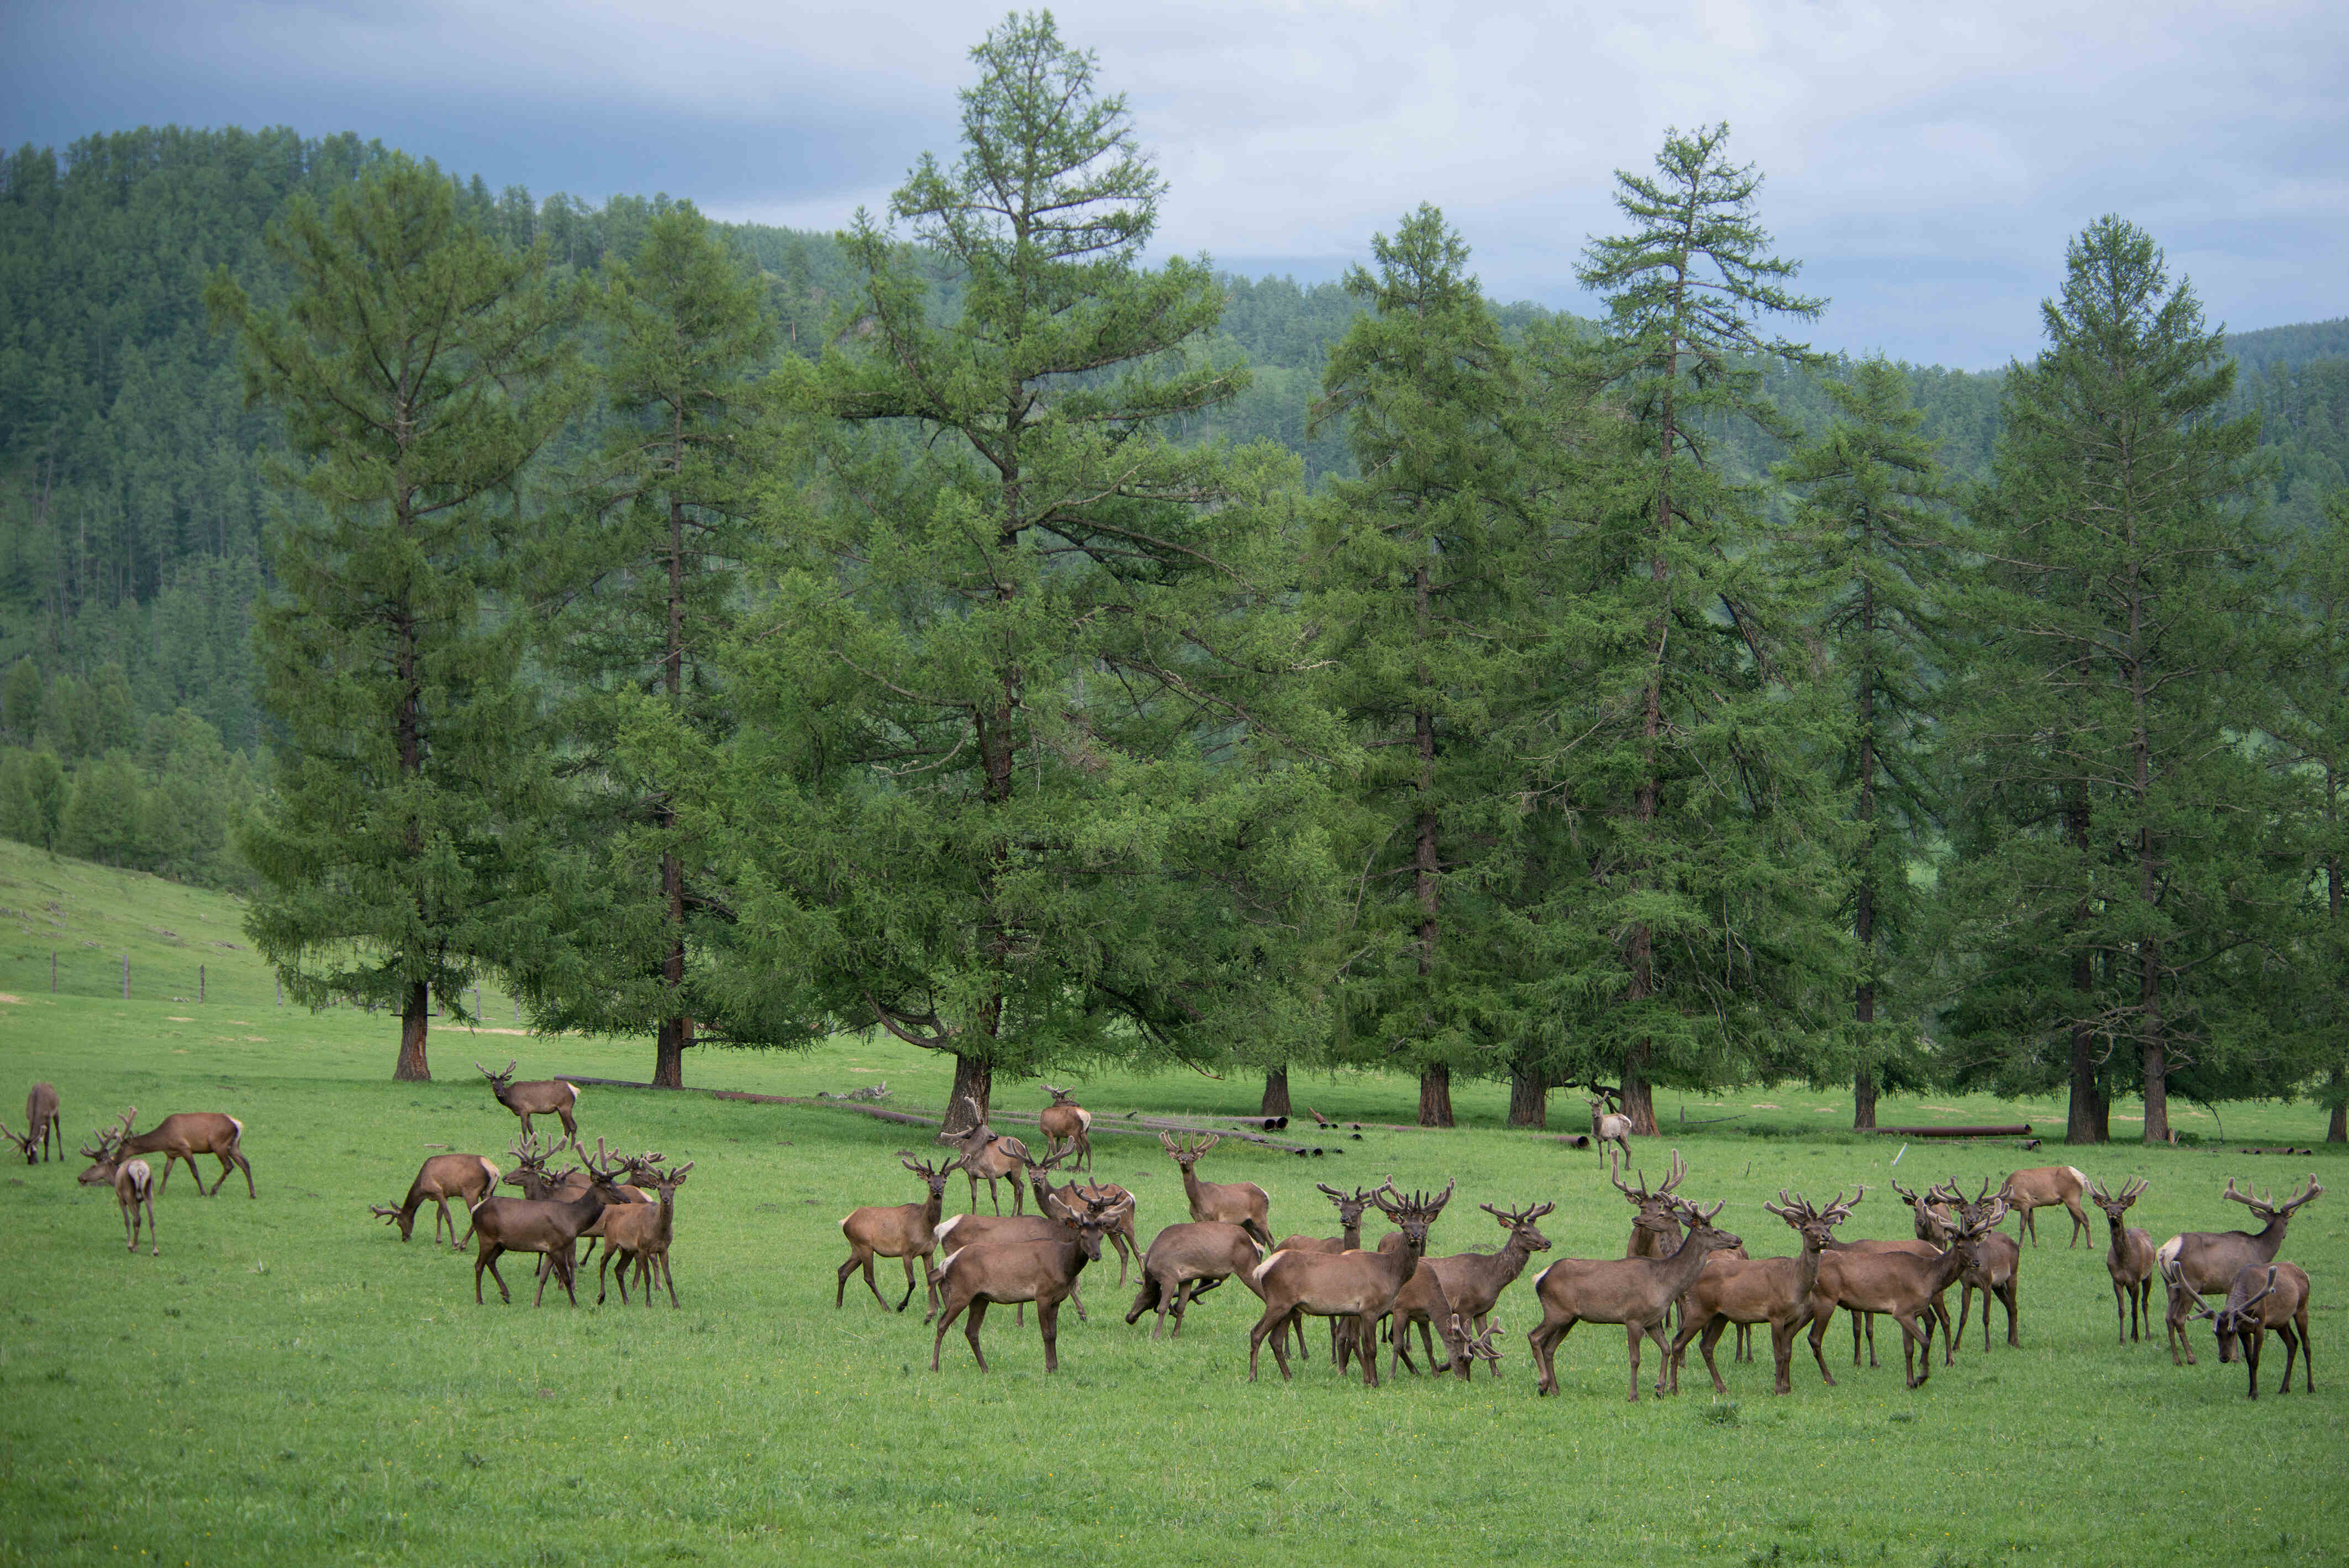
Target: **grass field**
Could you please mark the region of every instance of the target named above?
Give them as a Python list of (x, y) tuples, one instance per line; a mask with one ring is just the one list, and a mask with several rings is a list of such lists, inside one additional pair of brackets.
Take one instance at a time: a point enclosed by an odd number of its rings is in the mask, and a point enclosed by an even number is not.
[[(1180, 1343), (1125, 1327), (1113, 1259), (1085, 1274), (1091, 1324), (1062, 1320), (1061, 1374), (1046, 1378), (1035, 1330), (991, 1314), (984, 1376), (954, 1333), (936, 1376), (920, 1315), (830, 1303), (846, 1210), (919, 1195), (895, 1158), (919, 1133), (840, 1111), (590, 1086), (581, 1130), (697, 1165), (678, 1197), (678, 1310), (528, 1304), (526, 1262), (506, 1268), (517, 1303), (474, 1305), (469, 1256), (398, 1239), (366, 1210), (398, 1199), (433, 1145), (502, 1154), (515, 1128), (469, 1065), (518, 1055), (524, 1073), (642, 1078), (648, 1045), (434, 1032), (435, 1084), (393, 1085), (390, 1020), (279, 1008), (250, 952), (213, 946), (206, 1003), (46, 991), (52, 925), (27, 920), (0, 954), (0, 1117), (15, 1127), (25, 1085), (55, 1082), (74, 1143), (119, 1110), (224, 1109), (241, 1117), (261, 1197), (198, 1198), (182, 1170), (160, 1203), (162, 1256), (126, 1256), (111, 1196), (73, 1185), (78, 1164), (0, 1168), (12, 1210), (0, 1279), (0, 1563), (1016, 1562), (1192, 1563), (1266, 1547), (1279, 1560), (1986, 1563), (2337, 1563), (2349, 1555), (2349, 1402), (2339, 1379), (2349, 1246), (2349, 1168), (2333, 1150), (2290, 1162), (2229, 1151), (2322, 1136), (2311, 1106), (2222, 1106), (2228, 1148), (2112, 1147), (2027, 1157), (2153, 1183), (2137, 1213), (2157, 1237), (2243, 1218), (2217, 1196), (2228, 1174), (2278, 1187), (2313, 1168), (2330, 1189), (2295, 1222), (2287, 1251), (2314, 1279), (2316, 1395), (2246, 1401), (2240, 1366), (2173, 1368), (2158, 1340), (2118, 1347), (2100, 1249), (2066, 1250), (2060, 1210), (2023, 1254), (2022, 1350), (1973, 1344), (1914, 1393), (1891, 1364), (1851, 1374), (1843, 1324), (1830, 1339), (1831, 1390), (1800, 1354), (1791, 1397), (1771, 1396), (1768, 1366), (1723, 1366), (1733, 1394), (1718, 1403), (1694, 1360), (1678, 1397), (1626, 1403), (1622, 1335), (1586, 1325), (1560, 1351), (1563, 1398), (1537, 1400), (1525, 1348), (1532, 1271), (1505, 1298), (1501, 1379), (1363, 1386), (1315, 1364), (1293, 1384), (1245, 1381), (1252, 1299), (1232, 1286), (1199, 1306)], [(1462, 1093), (1464, 1131), (1369, 1131), (1338, 1156), (1306, 1161), (1225, 1143), (1201, 1169), (1268, 1189), (1276, 1232), (1327, 1228), (1315, 1180), (1460, 1188), (1433, 1248), (1490, 1247), (1500, 1233), (1474, 1205), (1553, 1201), (1550, 1257), (1619, 1255), (1630, 1216), (1590, 1156), (1502, 1129), (1499, 1085)], [(1789, 1087), (1661, 1108), (1680, 1133), (1688, 1182), (1756, 1252), (1791, 1251), (1792, 1234), (1756, 1206), (1782, 1186), (1818, 1195), (1885, 1178), (1899, 1142), (1855, 1137), (1835, 1096)], [(144, 930), (159, 967), (174, 939), (243, 943), (227, 899), (7, 850), (0, 856), (0, 905), (72, 922), (116, 953)], [(793, 1096), (886, 1081), (897, 1105), (936, 1106), (947, 1064), (887, 1044), (848, 1041), (801, 1056), (694, 1053), (688, 1082)], [(1081, 1096), (1105, 1127), (1127, 1110), (1251, 1110), (1257, 1085), (1189, 1075), (1086, 1080)], [(1184, 1215), (1175, 1169), (1145, 1137), (1102, 1136), (1100, 1169), (1137, 1191), (1143, 1236)], [(1299, 1080), (1299, 1099), (1342, 1119), (1404, 1120), (1414, 1096), (1402, 1079)], [(1886, 1121), (2061, 1120), (2059, 1106), (1935, 1098), (1885, 1106)], [(1899, 1175), (1980, 1178), (2017, 1162), (2011, 1147), (1909, 1146)], [(1906, 1235), (1906, 1213), (1871, 1194), (1847, 1232)], [(1033, 1085), (1001, 1084), (1002, 1106), (1040, 1105)]]

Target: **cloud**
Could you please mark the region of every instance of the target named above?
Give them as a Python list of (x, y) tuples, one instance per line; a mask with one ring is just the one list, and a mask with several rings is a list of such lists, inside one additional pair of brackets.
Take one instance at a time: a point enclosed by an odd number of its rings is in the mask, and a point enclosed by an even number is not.
[[(1247, 271), (1268, 265), (1329, 276), (1420, 200), (1435, 201), (1476, 246), (1478, 271), (1495, 296), (1578, 304), (1571, 270), (1588, 234), (1612, 230), (1611, 171), (1646, 168), (1667, 127), (1731, 121), (1733, 152), (1764, 169), (1763, 221), (1835, 305), (1814, 332), (1821, 342), (1979, 366), (2032, 351), (2037, 299), (2056, 285), (2065, 239), (2106, 211), (2130, 214), (2164, 239), (2218, 317), (2245, 327), (2339, 315), (2349, 245), (2349, 46), (2320, 5), (2096, 6), (2054, 0), (1988, 0), (1944, 9), (1845, 1), (1705, 0), (1635, 11), (1594, 4), (1078, 4), (1056, 8), (1063, 36), (1099, 52), (1104, 85), (1126, 94), (1172, 184), (1160, 244)], [(12, 17), (10, 58), (0, 64), (0, 135), (52, 141), (146, 121), (294, 123), (309, 134), (348, 128), (541, 192), (666, 189), (725, 214), (828, 228), (879, 202), (924, 149), (951, 152), (968, 53), (994, 11), (921, 0), (874, 16), (774, 3), (381, 5), (89, 0)]]

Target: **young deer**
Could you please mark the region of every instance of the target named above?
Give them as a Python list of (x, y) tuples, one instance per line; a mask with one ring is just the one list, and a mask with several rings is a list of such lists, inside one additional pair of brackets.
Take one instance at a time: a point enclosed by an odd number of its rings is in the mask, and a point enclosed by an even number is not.
[(943, 1302), (935, 1338), (932, 1370), (937, 1371), (943, 1337), (956, 1317), (968, 1311), (964, 1334), (981, 1372), (988, 1370), (978, 1335), (989, 1304), (1036, 1303), (1048, 1374), (1057, 1370), (1057, 1315), (1060, 1303), (1073, 1293), (1075, 1282), (1088, 1262), (1099, 1260), (1103, 1233), (1117, 1222), (1113, 1206), (1089, 1199), (1082, 1212), (1057, 1222), (1063, 1233), (1056, 1240), (968, 1245), (947, 1254), (940, 1271)]
[[(1962, 1343), (1974, 1292), (1984, 1293), (1984, 1352), (1991, 1348), (1990, 1308), (1993, 1298), (2004, 1306), (2008, 1319), (2010, 1347), (2019, 1347), (2017, 1326), (2020, 1246), (2016, 1240), (1986, 1227), (1981, 1235), (1973, 1261), (1961, 1271), (1961, 1309), (1955, 1334), (1945, 1339), (1945, 1353)], [(1990, 1194), (1986, 1178), (1973, 1200), (1964, 1199), (1954, 1178), (1947, 1184), (1930, 1189), (1923, 1201), (1894, 1185), (1917, 1212), (1920, 1236), (1943, 1248), (1952, 1245), (1959, 1222), (1984, 1212)], [(1942, 1213), (1954, 1210), (1958, 1222), (1942, 1219)]]
[(958, 1135), (941, 1130), (935, 1141), (957, 1149), (957, 1162), (969, 1181), (969, 1213), (976, 1215), (976, 1190), (978, 1179), (988, 1180), (994, 1213), (1001, 1215), (998, 1182), (1009, 1179), (1013, 1189), (1015, 1215), (1023, 1214), (1025, 1173), (1031, 1161), (1027, 1147), (1015, 1137), (999, 1137), (983, 1122), (975, 1098), (966, 1096), (960, 1103), (968, 1107), (972, 1124), (967, 1131)]
[[(1433, 1200), (1420, 1193), (1398, 1203), (1381, 1193), (1373, 1196), (1376, 1206), (1401, 1228), (1402, 1240), (1393, 1251), (1351, 1251), (1333, 1254), (1277, 1251), (1249, 1272), (1265, 1303), (1264, 1313), (1251, 1332), (1250, 1382), (1256, 1381), (1259, 1351), (1264, 1342), (1281, 1324), (1303, 1314), (1353, 1318), (1366, 1386), (1377, 1386), (1375, 1327), (1416, 1270), (1424, 1249), (1427, 1230), (1446, 1205), (1454, 1189), (1451, 1184)], [(1286, 1382), (1292, 1376), (1283, 1338), (1273, 1338), (1274, 1355)]]
[(1833, 1228), (1851, 1212), (1841, 1192), (1824, 1212), (1815, 1210), (1808, 1200), (1781, 1189), (1778, 1203), (1761, 1205), (1798, 1231), (1802, 1251), (1794, 1258), (1736, 1259), (1716, 1251), (1681, 1300), (1681, 1326), (1671, 1347), (1674, 1390), (1687, 1345), (1697, 1339), (1717, 1395), (1727, 1392), (1713, 1354), (1719, 1338), (1729, 1324), (1768, 1325), (1771, 1332), (1775, 1367), (1774, 1393), (1790, 1394), (1794, 1337), (1807, 1324), (1820, 1256), (1833, 1240)]
[[(150, 1132), (119, 1138), (118, 1158), (161, 1152), (167, 1158), (156, 1181), (158, 1197), (166, 1189), (173, 1161), (184, 1160), (204, 1195), (214, 1195), (233, 1169), (242, 1169), (247, 1179), (249, 1199), (254, 1196), (252, 1171), (240, 1148), (243, 1126), (236, 1118), (220, 1113), (181, 1113), (167, 1116)], [(206, 1192), (193, 1159), (196, 1154), (212, 1154), (222, 1161), (219, 1180)]]
[(1605, 1158), (1619, 1147), (1624, 1164), (1629, 1164), (1632, 1156), (1627, 1141), (1634, 1125), (1629, 1116), (1609, 1109), (1605, 1102), (1586, 1097), (1591, 1119), (1593, 1148)]
[(511, 1295), (496, 1266), (496, 1258), (507, 1251), (535, 1253), (546, 1260), (540, 1274), (534, 1305), (542, 1305), (547, 1278), (559, 1275), (574, 1307), (575, 1243), (612, 1201), (616, 1191), (605, 1171), (590, 1167), (588, 1190), (570, 1200), (486, 1197), (471, 1209), (477, 1251), (475, 1275), (477, 1305), (482, 1303), (481, 1273), (485, 1268), (500, 1287), (502, 1303), (511, 1303)]
[(2202, 1305), (2201, 1296), (2212, 1291), (2228, 1290), (2244, 1267), (2273, 1262), (2282, 1246), (2292, 1214), (2323, 1191), (2312, 1173), (2301, 1192), (2279, 1206), (2266, 1197), (2238, 1191), (2230, 1177), (2221, 1199), (2243, 1203), (2266, 1222), (2260, 1232), (2189, 1232), (2171, 1237), (2156, 1251), (2157, 1266), (2169, 1287), (2166, 1323), (2175, 1366), (2182, 1349), (2184, 1365), (2196, 1365), (2185, 1325)]
[(1195, 1164), (1220, 1141), (1216, 1135), (1206, 1135), (1195, 1142), (1185, 1143), (1163, 1132), (1159, 1136), (1166, 1153), (1176, 1162), (1181, 1172), (1190, 1212), (1195, 1221), (1232, 1223), (1241, 1226), (1262, 1248), (1272, 1249), (1273, 1243), (1268, 1224), (1268, 1195), (1253, 1181), (1225, 1184), (1200, 1181), (1195, 1175)]
[(62, 1159), (64, 1147), (57, 1094), (49, 1084), (36, 1084), (26, 1096), (26, 1116), (28, 1126), (27, 1134), (21, 1137), (0, 1126), (0, 1135), (5, 1136), (22, 1153), (27, 1165), (36, 1164), (49, 1157), (54, 1137), (55, 1158)]
[(472, 1205), (493, 1190), (501, 1176), (498, 1167), (480, 1156), (461, 1153), (432, 1155), (424, 1161), (399, 1207), (370, 1206), (371, 1212), (396, 1226), (403, 1243), (410, 1240), (414, 1217), (423, 1202), (429, 1200), (437, 1204), (434, 1242), (439, 1243), (444, 1223), (453, 1250), (460, 1250), (471, 1236), (470, 1223), (461, 1240), (448, 1208), (449, 1199), (457, 1198), (469, 1212)]
[(1961, 1218), (1952, 1247), (1930, 1258), (1901, 1251), (1856, 1252), (1849, 1250), (1823, 1252), (1814, 1285), (1809, 1341), (1824, 1380), (1833, 1386), (1834, 1380), (1826, 1366), (1822, 1348), (1824, 1334), (1837, 1307), (1890, 1314), (1903, 1330), (1904, 1372), (1909, 1388), (1920, 1387), (1930, 1378), (1931, 1331), (1936, 1322), (1947, 1323), (1936, 1310), (1936, 1301), (1966, 1266), (1979, 1263), (1979, 1244), (1983, 1234), (2004, 1216), (2003, 1199), (1992, 1196), (1988, 1210), (1979, 1216)]
[(2078, 1168), (2066, 1166), (2018, 1170), (2007, 1176), (1998, 1193), (2020, 1218), (2020, 1230), (2029, 1235), (2034, 1247), (2038, 1246), (2033, 1212), (2039, 1207), (2063, 1206), (2073, 1220), (2072, 1246), (2085, 1233), (2093, 1242), (2093, 1231), (2081, 1204), (2090, 1179)]
[(1048, 1083), (1041, 1085), (1052, 1097), (1052, 1104), (1040, 1114), (1039, 1127), (1048, 1141), (1048, 1155), (1056, 1151), (1071, 1155), (1070, 1170), (1092, 1170), (1092, 1159), (1088, 1132), (1092, 1119), (1091, 1113), (1072, 1101), (1073, 1091), (1057, 1088)]
[(604, 1273), (616, 1253), (619, 1259), (617, 1276), (625, 1305), (628, 1303), (626, 1272), (633, 1262), (646, 1306), (651, 1306), (654, 1284), (665, 1284), (675, 1310), (678, 1303), (669, 1261), (674, 1219), (673, 1196), (696, 1162), (689, 1161), (673, 1168), (661, 1168), (662, 1155), (656, 1151), (624, 1162), (632, 1179), (657, 1195), (653, 1205), (607, 1206), (602, 1217), (605, 1245), (599, 1270), (598, 1306), (605, 1302)]
[(577, 1086), (563, 1080), (512, 1081), (517, 1063), (512, 1058), (505, 1069), (493, 1073), (476, 1061), (476, 1066), (489, 1081), (496, 1100), (519, 1118), (523, 1137), (529, 1138), (533, 1116), (552, 1115), (558, 1116), (565, 1133), (564, 1142), (556, 1146), (580, 1148), (574, 1114), (580, 1092)]
[(1171, 1304), (1174, 1337), (1179, 1337), (1189, 1302), (1228, 1278), (1237, 1276), (1256, 1294), (1262, 1294), (1250, 1275), (1264, 1255), (1251, 1236), (1239, 1226), (1217, 1221), (1195, 1221), (1172, 1224), (1159, 1231), (1141, 1262), (1143, 1282), (1125, 1321), (1131, 1326), (1145, 1311), (1157, 1313), (1151, 1338), (1160, 1338)]
[(837, 1272), (835, 1308), (843, 1305), (846, 1280), (860, 1270), (877, 1303), (889, 1310), (874, 1282), (874, 1261), (878, 1256), (902, 1259), (907, 1289), (895, 1311), (904, 1313), (916, 1286), (915, 1258), (922, 1259), (927, 1306), (926, 1324), (937, 1309), (936, 1284), (928, 1282), (936, 1245), (945, 1187), (960, 1162), (951, 1159), (937, 1167), (903, 1156), (900, 1164), (924, 1180), (928, 1193), (922, 1203), (858, 1208), (839, 1222), (852, 1251)]
[(135, 1255), (142, 1205), (150, 1244), (150, 1255), (160, 1255), (160, 1234), (153, 1210), (154, 1181), (146, 1160), (122, 1157), (120, 1146), (131, 1125), (134, 1109), (125, 1113), (114, 1128), (98, 1133), (97, 1148), (84, 1147), (80, 1152), (95, 1163), (77, 1178), (83, 1185), (110, 1185), (114, 1189), (126, 1228), (128, 1250)]
[[(1535, 1280), (1535, 1291), (1545, 1314), (1527, 1338), (1538, 1376), (1537, 1393), (1547, 1395), (1559, 1391), (1553, 1362), (1557, 1347), (1578, 1322), (1621, 1324), (1626, 1327), (1630, 1366), (1630, 1400), (1637, 1403), (1642, 1336), (1654, 1341), (1660, 1358), (1655, 1393), (1665, 1394), (1672, 1358), (1662, 1334), (1666, 1313), (1695, 1281), (1712, 1252), (1743, 1244), (1740, 1238), (1713, 1226), (1723, 1203), (1707, 1210), (1679, 1201), (1677, 1219), (1687, 1230), (1679, 1250), (1668, 1258), (1564, 1259), (1547, 1267)], [(1654, 1224), (1644, 1213), (1640, 1224)]]
[(2149, 1294), (2156, 1268), (2156, 1250), (2147, 1231), (2127, 1226), (2125, 1214), (2148, 1185), (2143, 1179), (2131, 1179), (2116, 1198), (2100, 1183), (2092, 1183), (2091, 1199), (2108, 1219), (2111, 1241), (2106, 1262), (2116, 1298), (2116, 1338), (2120, 1344), (2141, 1338), (2139, 1324), (2149, 1316)]
[(2298, 1265), (2286, 1262), (2246, 1266), (2233, 1280), (2224, 1306), (2215, 1313), (2203, 1304), (2192, 1315), (2213, 1318), (2221, 1364), (2232, 1363), (2239, 1348), (2249, 1369), (2249, 1398), (2258, 1398), (2259, 1367), (2266, 1331), (2274, 1329), (2286, 1344), (2287, 1360), (2280, 1393), (2288, 1393), (2294, 1353), (2297, 1349), (2303, 1367), (2304, 1392), (2313, 1393), (2313, 1346), (2309, 1338), (2309, 1277)]

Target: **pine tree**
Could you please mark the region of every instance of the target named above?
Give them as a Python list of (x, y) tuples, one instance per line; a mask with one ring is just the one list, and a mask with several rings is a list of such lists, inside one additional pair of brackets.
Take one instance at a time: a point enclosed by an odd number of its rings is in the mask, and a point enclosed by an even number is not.
[(578, 401), (560, 337), (565, 303), (543, 284), (541, 254), (514, 253), (457, 214), (457, 189), (434, 169), (395, 155), (335, 202), (326, 216), (298, 202), (269, 239), (294, 287), (284, 311), (259, 309), (222, 268), (207, 294), (217, 318), (240, 332), (247, 397), (283, 409), (293, 460), (271, 470), (292, 497), (267, 545), (277, 588), (257, 617), (265, 704), (283, 727), (271, 805), (247, 834), (243, 850), (267, 884), (247, 928), (295, 997), (316, 1007), (336, 997), (398, 1008), (403, 1020), (397, 1079), (428, 1079), (427, 1018), (435, 995), (459, 1018), (481, 960), (500, 950), (502, 902), (543, 804), (531, 798), (542, 773), (530, 751), (533, 697), (520, 679), (525, 618), (495, 614), (492, 597), (509, 588), (524, 540), (524, 471)]
[(1888, 1074), (1919, 1083), (1917, 1008), (1905, 1004), (1879, 1021), (1878, 1005), (1898, 984), (1923, 915), (1908, 871), (1942, 814), (1930, 751), (1933, 686), (1947, 655), (1942, 623), (1965, 568), (1932, 441), (1925, 440), (1901, 370), (1879, 358), (1857, 365), (1849, 380), (1823, 383), (1838, 420), (1776, 468), (1776, 479), (1800, 495), (1792, 525), (1778, 540), (1778, 568), (1789, 588), (1813, 604), (1805, 613), (1830, 667), (1822, 680), (1847, 703), (1847, 729), (1833, 762), (1839, 787), (1850, 792), (1860, 835), (1847, 913), (1861, 967), (1853, 1002), (1854, 1127), (1873, 1129), (1878, 1092)]
[(2349, 490), (2336, 490), (2324, 499), (2321, 528), (2302, 543), (2295, 565), (2293, 596), (2302, 608), (2301, 636), (2288, 682), (2279, 732), (2282, 772), (2296, 800), (2308, 873), (2302, 907), (2310, 918), (2297, 953), (2293, 1026), (2304, 1042), (2303, 1059), (2323, 1076), (2319, 1097), (2328, 1109), (2327, 1142), (2349, 1142)]

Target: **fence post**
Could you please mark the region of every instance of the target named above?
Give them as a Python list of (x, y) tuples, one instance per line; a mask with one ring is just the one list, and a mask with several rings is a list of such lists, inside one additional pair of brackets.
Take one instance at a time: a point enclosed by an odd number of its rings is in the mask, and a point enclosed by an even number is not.
[(276, 993), (276, 1005), (283, 1007), (283, 993), (282, 976), (274, 976)]
[(57, 993), (58, 989), (57, 970), (57, 954), (53, 950), (51, 954), (51, 990), (53, 994)]
[(127, 1001), (130, 996), (130, 984), (129, 958), (126, 950), (122, 959), (122, 995)]
[(206, 999), (206, 966), (200, 962), (199, 971), (199, 1003), (203, 1002)]

